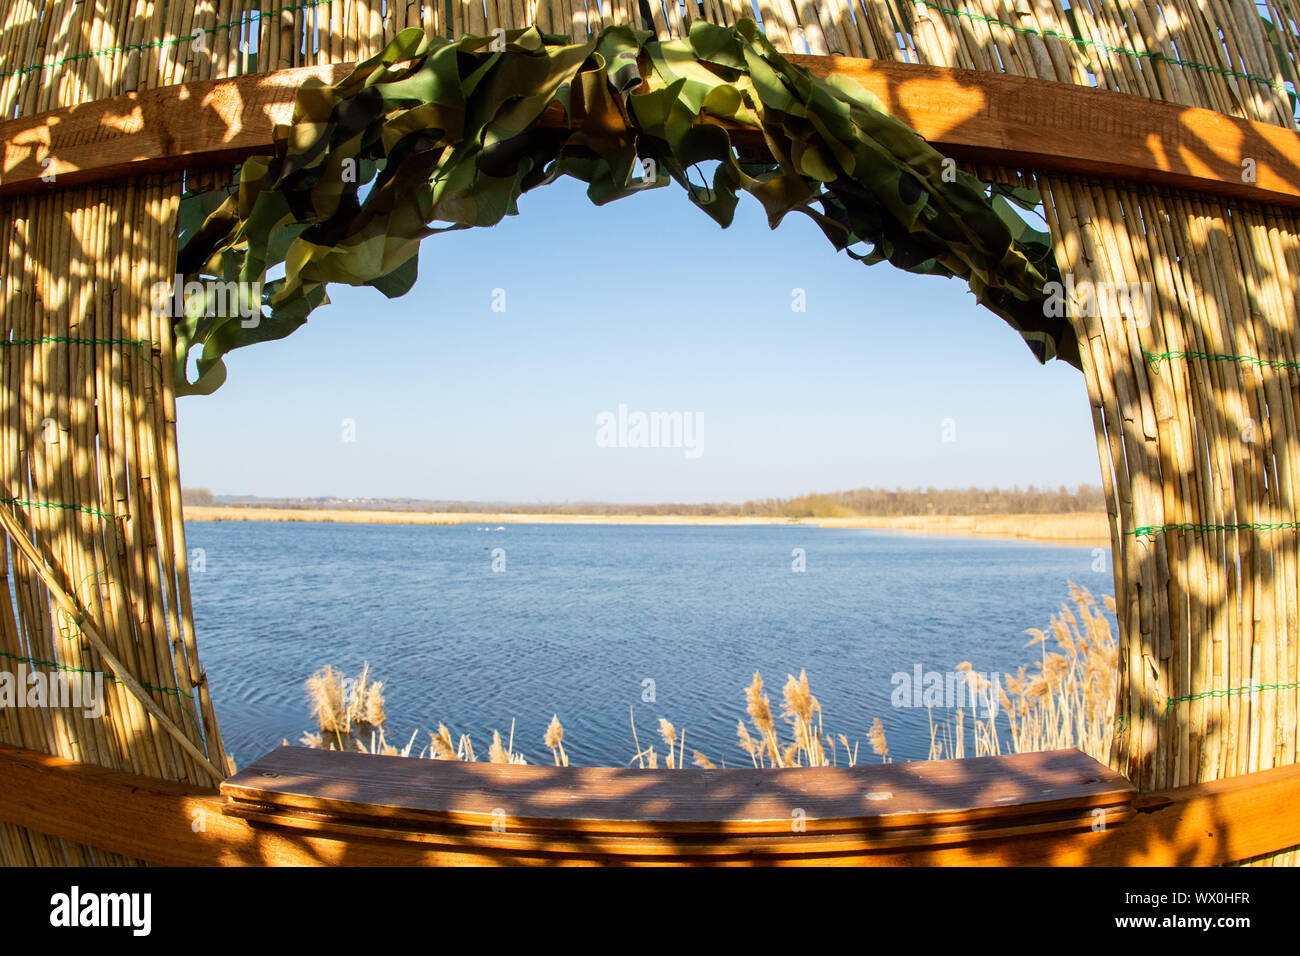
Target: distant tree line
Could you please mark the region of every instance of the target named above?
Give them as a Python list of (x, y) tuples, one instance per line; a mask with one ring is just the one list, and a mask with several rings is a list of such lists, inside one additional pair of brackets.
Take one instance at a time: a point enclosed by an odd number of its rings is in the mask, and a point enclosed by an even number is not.
[(218, 499), (206, 488), (186, 489), (183, 493), (184, 504), (198, 505), (226, 504), (250, 507), (414, 511), (460, 513), (492, 512), (542, 514), (652, 515), (814, 518), (877, 516), (1013, 514), (1058, 514), (1106, 511), (1102, 488), (1092, 485), (1051, 489), (1031, 485), (1006, 489), (941, 489), (936, 487), (891, 490), (868, 488), (730, 503), (700, 503), (616, 504), (597, 502), (578, 502), (559, 504), (513, 504), (397, 498), (338, 499), (334, 498), (274, 499)]
[(210, 490), (206, 488), (189, 488), (182, 490), (182, 501), (184, 505), (205, 506), (210, 506), (214, 504), (214, 497)]
[(1083, 485), (1070, 489), (1063, 485), (1055, 489), (1039, 488), (1030, 484), (1027, 488), (995, 489), (968, 488), (964, 489), (917, 488), (892, 490), (865, 488), (821, 494), (810, 494), (789, 499), (777, 498), (745, 502), (739, 514), (760, 516), (821, 517), (1012, 514), (1056, 514), (1105, 511), (1106, 507), (1103, 491), (1099, 486)]

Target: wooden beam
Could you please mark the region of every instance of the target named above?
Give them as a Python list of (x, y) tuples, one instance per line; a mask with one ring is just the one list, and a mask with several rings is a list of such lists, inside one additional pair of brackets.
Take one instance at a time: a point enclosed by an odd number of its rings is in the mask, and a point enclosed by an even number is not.
[(0, 124), (4, 163), (0, 167), (0, 197), (44, 189), (231, 163), (271, 151), (273, 125), (290, 121), (297, 90), (311, 78), (332, 84), (347, 75), (352, 66), (334, 65), (297, 68), (227, 80), (196, 82), (123, 95)]
[(1005, 74), (842, 57), (792, 55), (788, 58), (821, 78), (838, 75), (852, 78), (880, 98), (891, 113), (913, 127), (938, 150), (967, 161), (1122, 179), (1288, 206), (1300, 206), (1300, 132), (1277, 126), (1104, 90)]
[[(1122, 94), (1004, 74), (841, 57), (791, 55), (790, 59), (821, 77), (840, 75), (854, 78), (940, 150), (960, 160), (1117, 178), (1300, 208), (1300, 134), (1284, 128)], [(0, 196), (142, 174), (231, 163), (271, 149), (273, 124), (288, 122), (297, 89), (311, 77), (331, 84), (345, 76), (351, 64), (300, 68), (223, 80), (192, 83), (125, 95), (0, 124), (4, 153), (0, 176)], [(543, 122), (558, 126), (562, 116), (553, 110)]]
[[(1130, 796), (1126, 809), (1094, 818), (1095, 828), (1044, 828), (992, 837), (978, 822), (969, 834), (947, 842), (919, 843), (920, 831), (904, 837), (910, 842), (870, 845), (865, 837), (853, 846), (851, 832), (813, 829), (782, 836), (786, 846), (777, 848), (775, 832), (712, 834), (702, 841), (681, 832), (664, 836), (572, 831), (565, 840), (531, 839), (524, 830), (511, 834), (508, 813), (503, 834), (449, 821), (412, 828), (390, 819), (386, 826), (316, 808), (292, 811), (263, 804), (260, 820), (252, 802), (237, 808), (216, 792), (96, 767), (0, 745), (0, 819), (54, 836), (166, 865), (333, 865), (689, 863), (728, 864), (762, 862), (876, 865), (1216, 865), (1300, 845), (1300, 764), (1176, 790)], [(555, 771), (559, 785), (552, 797), (560, 802), (573, 797), (577, 769)], [(705, 770), (635, 772), (647, 783), (668, 776), (707, 774)], [(499, 765), (476, 765), (492, 793), (490, 778), (511, 768)], [(961, 774), (973, 761), (948, 761), (950, 773)], [(789, 853), (791, 841), (806, 840), (802, 853)], [(436, 762), (431, 771), (449, 770), (453, 764)]]

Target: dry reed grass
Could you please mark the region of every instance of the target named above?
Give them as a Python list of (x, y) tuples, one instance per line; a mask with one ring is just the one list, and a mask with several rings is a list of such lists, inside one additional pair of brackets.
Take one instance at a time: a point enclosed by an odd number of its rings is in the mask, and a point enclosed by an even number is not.
[[(958, 707), (949, 720), (936, 722), (931, 711), (929, 759), (935, 760), (1077, 747), (1105, 764), (1114, 738), (1118, 645), (1107, 617), (1089, 591), (1070, 583), (1070, 599), (1046, 629), (1028, 629), (1032, 639), (1025, 647), (1038, 649), (1039, 659), (993, 684), (964, 661), (954, 668), (969, 680), (978, 694), (997, 696), (999, 707), (983, 719)], [(789, 674), (782, 690), (781, 727), (758, 671), (744, 691), (749, 726), (738, 720), (737, 743), (754, 768), (857, 766), (860, 743), (824, 730), (822, 706), (812, 692), (805, 670), (798, 677)], [(311, 709), (318, 730), (304, 734), (300, 742), (310, 747), (411, 756), (416, 734), (401, 750), (385, 742), (386, 712), (381, 683), (370, 680), (368, 664), (353, 682), (328, 665), (306, 682)], [(654, 741), (642, 748), (633, 711), (629, 716), (635, 753), (629, 762), (643, 769), (680, 769), (686, 766), (685, 731), (661, 716), (656, 729), (662, 754)], [(416, 757), (478, 761), (470, 734), (455, 736), (442, 723)], [(555, 714), (541, 738), (557, 766), (569, 766), (562, 723)], [(506, 744), (494, 729), (487, 759), (494, 763), (526, 763), (524, 756), (514, 750), (514, 721)], [(873, 754), (883, 762), (892, 762), (884, 723), (877, 716), (864, 736)], [(716, 770), (717, 764), (700, 750), (692, 750), (692, 766)], [(1103, 595), (1105, 610), (1115, 612), (1114, 599)]]
[[(1115, 708), (1118, 673), (1118, 644), (1109, 621), (1088, 590), (1070, 583), (1071, 603), (1065, 603), (1046, 630), (1028, 629), (1033, 638), (1025, 647), (1039, 647), (1040, 660), (1019, 668), (1016, 675), (1003, 674), (1003, 686), (994, 688), (965, 661), (957, 669), (970, 675), (980, 693), (996, 691), (1000, 705), (993, 715), (981, 720), (972, 713), (970, 737), (974, 757), (1001, 754), (1003, 741), (1008, 739), (1011, 752), (1020, 753), (1076, 747), (1104, 764), (1109, 762), (1115, 735)], [(965, 711), (958, 707), (950, 723), (931, 724), (930, 760), (966, 757)], [(1105, 609), (1113, 614), (1117, 605), (1111, 596), (1103, 595)], [(1049, 650), (1049, 638), (1056, 646)]]

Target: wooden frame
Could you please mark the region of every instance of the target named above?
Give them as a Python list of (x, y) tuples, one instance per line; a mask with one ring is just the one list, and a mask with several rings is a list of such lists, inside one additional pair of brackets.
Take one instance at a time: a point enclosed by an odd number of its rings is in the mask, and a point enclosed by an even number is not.
[[(479, 822), (451, 819), (399, 826), (372, 814), (275, 798), (241, 778), (227, 785), (229, 795), (0, 746), (0, 819), (37, 831), (154, 862), (175, 864), (360, 863), (820, 862), (902, 864), (1219, 864), (1300, 846), (1300, 764), (1147, 795), (1116, 785), (1101, 802), (1059, 807), (967, 806), (964, 818), (920, 820), (883, 840), (870, 832), (869, 817), (841, 818), (838, 829), (811, 837), (715, 827), (706, 842), (657, 840), (620, 831), (617, 841), (562, 838), (559, 823), (546, 839), (501, 835)], [(818, 76), (851, 75), (940, 150), (960, 160), (1121, 179), (1300, 209), (1300, 133), (1279, 127), (1137, 97), (1011, 75), (837, 57), (791, 56)], [(1, 123), (0, 197), (81, 184), (230, 163), (271, 149), (273, 126), (289, 119), (297, 90), (307, 81), (335, 82), (351, 68), (337, 64), (154, 89)], [(512, 768), (478, 767), (473, 771), (505, 783)], [(576, 770), (557, 772), (555, 787), (583, 778)], [(1105, 829), (1092, 829), (1091, 810), (1105, 810)], [(320, 768), (314, 784), (334, 782), (328, 768)], [(349, 755), (317, 754), (310, 759), (335, 760)]]
[[(844, 57), (790, 55), (789, 59), (818, 76), (842, 75), (855, 79), (938, 149), (966, 161), (1118, 178), (1300, 208), (1300, 132), (1125, 94), (1011, 75)], [(0, 176), (0, 197), (68, 185), (233, 162), (271, 150), (273, 125), (289, 122), (297, 89), (310, 80), (334, 83), (350, 72), (351, 64), (290, 69), (223, 80), (192, 83), (127, 94), (0, 124), (4, 153)], [(558, 125), (562, 117), (554, 111), (543, 122)]]
[[(801, 833), (751, 833), (740, 823), (729, 833), (711, 835), (707, 856), (667, 839), (649, 848), (625, 836), (621, 845), (584, 838), (580, 832), (526, 835), (464, 825), (472, 821), (433, 821), (416, 830), (302, 808), (297, 813), (249, 799), (230, 801), (213, 791), (112, 770), (0, 745), (0, 819), (60, 838), (166, 865), (337, 865), (677, 863), (751, 863), (889, 865), (1218, 865), (1300, 845), (1300, 764), (1163, 792), (1141, 793), (1108, 779), (1094, 795), (1072, 794), (1054, 820), (1045, 801), (1037, 809), (997, 804), (984, 809), (984, 833), (957, 833), (960, 816), (948, 819), (946, 827), (914, 827), (892, 843), (871, 837), (865, 824), (855, 842), (827, 842), (812, 824)], [(385, 758), (284, 748), (247, 770), (226, 789), (261, 798), (249, 782), (292, 766), (303, 772), (302, 753), (319, 766), (351, 756), (354, 761), (381, 761)], [(407, 761), (413, 773), (473, 772), (491, 795), (493, 777), (507, 793), (510, 766)], [(345, 791), (349, 784), (330, 773), (316, 776), (314, 786)], [(702, 771), (610, 771), (651, 779)], [(529, 767), (572, 782), (579, 771)], [(955, 774), (980, 761), (947, 761)], [(300, 774), (290, 785), (305, 790), (314, 784)], [(881, 776), (875, 767), (862, 769), (864, 782)], [(1003, 764), (1011, 758), (981, 758)], [(1091, 808), (1106, 808), (1102, 818)], [(763, 771), (778, 776), (792, 771)]]

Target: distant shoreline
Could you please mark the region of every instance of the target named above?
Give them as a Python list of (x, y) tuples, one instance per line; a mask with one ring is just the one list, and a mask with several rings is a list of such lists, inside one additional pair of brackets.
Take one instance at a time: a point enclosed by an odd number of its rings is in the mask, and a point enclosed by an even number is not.
[(904, 532), (1106, 546), (1110, 544), (1107, 516), (1103, 513), (1022, 514), (954, 516), (939, 515), (832, 518), (807, 518), (670, 515), (586, 515), (572, 514), (480, 513), (375, 511), (346, 509), (298, 509), (189, 505), (184, 510), (187, 522), (247, 521), (435, 525), (476, 524), (488, 525), (541, 524), (740, 526), (800, 524), (819, 527), (891, 530)]

